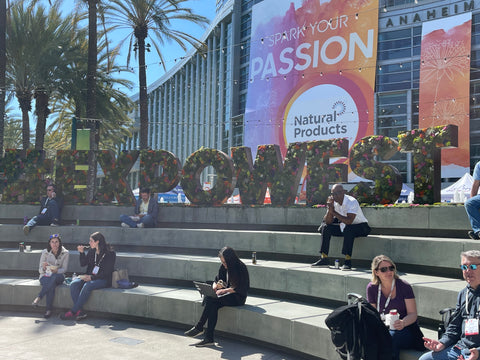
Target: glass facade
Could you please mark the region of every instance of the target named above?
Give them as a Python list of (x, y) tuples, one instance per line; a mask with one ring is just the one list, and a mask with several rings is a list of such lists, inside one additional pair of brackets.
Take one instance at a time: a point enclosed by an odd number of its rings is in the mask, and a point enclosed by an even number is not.
[[(149, 146), (154, 149), (163, 149), (173, 152), (184, 162), (187, 157), (202, 146), (219, 149), (229, 154), (231, 146), (243, 146), (243, 117), (249, 80), (249, 64), (252, 6), (263, 0), (217, 0), (217, 15), (205, 35), (208, 51), (204, 54), (190, 52), (168, 73), (149, 87)], [(452, 9), (458, 13), (472, 11), (472, 39), (470, 93), (471, 167), (480, 159), (480, 0), (456, 1), (408, 0), (379, 0), (379, 24), (377, 65), (375, 89), (375, 133), (396, 138), (399, 131), (418, 128), (420, 61), (422, 22), (452, 15)], [(412, 182), (412, 167), (410, 154), (397, 154), (392, 158), (384, 161), (392, 164), (398, 168), (407, 184)], [(121, 149), (134, 149), (138, 147), (138, 135), (136, 131)], [(137, 180), (138, 176), (132, 174), (131, 181)], [(450, 13), (444, 13), (449, 5)]]

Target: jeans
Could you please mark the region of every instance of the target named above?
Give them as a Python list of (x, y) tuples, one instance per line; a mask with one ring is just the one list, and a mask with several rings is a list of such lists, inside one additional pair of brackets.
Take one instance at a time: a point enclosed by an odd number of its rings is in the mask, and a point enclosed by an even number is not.
[(126, 215), (121, 215), (120, 217), (120, 221), (125, 223), (131, 227), (132, 228), (136, 228), (138, 223), (143, 223), (145, 228), (154, 227), (155, 223), (153, 218), (150, 214), (146, 214), (138, 221), (133, 220), (130, 216)]
[(339, 223), (334, 223), (327, 225), (326, 223), (322, 223), (320, 229), (322, 241), (320, 253), (328, 254), (329, 250), (331, 236), (339, 236), (344, 238), (342, 250), (342, 254), (350, 256), (352, 255), (353, 245), (355, 237), (366, 236), (370, 233), (371, 229), (367, 223), (354, 224), (350, 225), (346, 225), (342, 233), (340, 229)]
[(214, 331), (218, 318), (218, 310), (224, 306), (239, 306), (244, 304), (233, 294), (232, 294), (219, 298), (205, 297), (204, 302), (204, 308), (201, 317), (199, 321), (195, 327), (201, 331), (208, 319), (208, 324), (206, 333), (205, 338), (212, 341), (214, 340)]
[(469, 353), (468, 349), (466, 349), (460, 350), (459, 348), (454, 345), (452, 345), (439, 352), (433, 352), (431, 351), (422, 355), (419, 359), (420, 360), (457, 360), (459, 356), (463, 354), (465, 358), (468, 358), (467, 354), (469, 354)]
[(405, 328), (401, 330), (390, 330), (390, 334), (392, 338), (393, 360), (399, 360), (399, 353), (401, 349), (408, 349), (413, 347), (414, 337), (412, 333), (409, 328)]
[(480, 195), (477, 195), (469, 199), (467, 199), (464, 205), (469, 219), (471, 224), (472, 230), (476, 233), (480, 231)]
[(51, 277), (43, 276), (39, 280), (42, 286), (42, 288), (38, 296), (41, 300), (46, 294), (46, 310), (52, 310), (56, 286), (62, 284), (64, 280), (64, 275), (55, 273), (50, 276)]
[(70, 287), (70, 291), (72, 299), (74, 304), (71, 310), (74, 314), (79, 310), (81, 310), (83, 306), (87, 301), (90, 295), (93, 290), (98, 289), (105, 288), (107, 285), (107, 280), (103, 279), (93, 280), (86, 282), (78, 278), (71, 282)]

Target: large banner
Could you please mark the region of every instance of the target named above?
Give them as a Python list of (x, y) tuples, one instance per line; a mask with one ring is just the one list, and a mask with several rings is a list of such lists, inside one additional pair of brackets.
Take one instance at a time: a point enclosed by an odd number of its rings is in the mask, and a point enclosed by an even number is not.
[(287, 143), (340, 138), (348, 138), (351, 146), (364, 136), (373, 134), (374, 92), (378, 30), (378, 0), (329, 1), (309, 0), (266, 0), (252, 7), (252, 30), (250, 56), (249, 82), (245, 118), (245, 145), (251, 147), (254, 154), (259, 144), (278, 144), (285, 156)]
[(470, 173), (470, 142), (469, 115), (471, 28), (471, 12), (423, 23), (422, 31), (420, 76), (419, 97), (419, 127), (423, 128), (448, 124), (458, 125), (459, 147), (454, 149), (446, 149), (442, 151), (442, 177), (447, 178), (461, 177), (466, 173)]

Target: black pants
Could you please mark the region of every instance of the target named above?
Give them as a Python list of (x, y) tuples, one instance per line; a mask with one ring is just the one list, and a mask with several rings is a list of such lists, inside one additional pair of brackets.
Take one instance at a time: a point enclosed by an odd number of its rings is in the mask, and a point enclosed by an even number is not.
[(218, 310), (224, 306), (239, 306), (244, 304), (246, 302), (234, 294), (230, 294), (219, 298), (206, 297), (204, 303), (204, 308), (200, 319), (196, 327), (198, 329), (202, 329), (207, 321), (208, 319), (208, 324), (205, 339), (214, 340), (214, 332), (218, 317)]
[(371, 229), (367, 222), (363, 223), (348, 225), (345, 226), (343, 233), (340, 229), (340, 223), (336, 222), (330, 224), (322, 223), (319, 229), (322, 239), (320, 252), (328, 255), (330, 243), (331, 236), (339, 236), (344, 238), (342, 250), (342, 254), (350, 256), (352, 255), (353, 245), (355, 237), (366, 236), (370, 233)]

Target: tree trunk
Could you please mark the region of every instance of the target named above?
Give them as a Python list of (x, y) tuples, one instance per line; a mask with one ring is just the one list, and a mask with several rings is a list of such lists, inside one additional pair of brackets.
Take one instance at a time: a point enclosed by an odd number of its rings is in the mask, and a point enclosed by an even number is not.
[(98, 148), (96, 132), (98, 123), (96, 115), (96, 83), (97, 61), (97, 0), (88, 0), (88, 7), (89, 21), (88, 25), (89, 29), (88, 50), (87, 71), (87, 106), (86, 113), (90, 130), (90, 149), (88, 159), (87, 187), (86, 196), (88, 202), (93, 202), (96, 191), (96, 177), (97, 165), (95, 152)]
[(48, 106), (49, 96), (45, 90), (36, 91), (34, 96), (36, 100), (35, 110), (37, 118), (36, 130), (35, 145), (35, 150), (43, 150), (44, 144), (45, 133), (46, 125), (46, 120), (50, 112)]
[(6, 94), (6, 0), (0, 0), (0, 156), (4, 155), (3, 154), (4, 146), (4, 122), (5, 116)]
[(16, 95), (19, 103), (20, 108), (22, 112), (22, 141), (24, 153), (29, 148), (30, 144), (30, 136), (29, 117), (29, 113), (31, 110), (31, 93), (28, 91), (17, 91)]
[(147, 83), (146, 77), (145, 54), (145, 37), (138, 37), (137, 40), (139, 54), (139, 95), (140, 117), (140, 149), (142, 150), (148, 148), (148, 106)]

